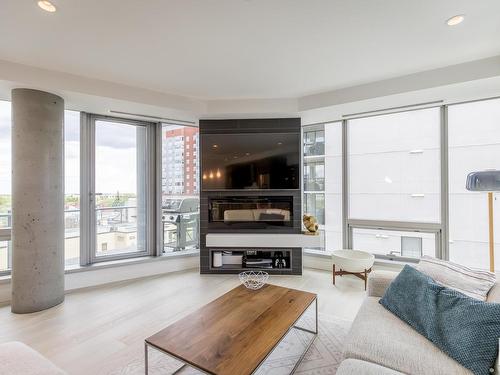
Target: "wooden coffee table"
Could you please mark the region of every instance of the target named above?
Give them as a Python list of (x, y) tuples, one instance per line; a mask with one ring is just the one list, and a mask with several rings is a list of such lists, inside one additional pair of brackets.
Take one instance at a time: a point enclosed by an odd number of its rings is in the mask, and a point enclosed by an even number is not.
[[(208, 374), (227, 375), (242, 375), (255, 373), (291, 329), (298, 329), (312, 334), (311, 340), (291, 372), (295, 371), (317, 334), (318, 328), (317, 294), (267, 284), (259, 290), (249, 290), (242, 285), (235, 288), (191, 314), (174, 323), (145, 340), (145, 373), (148, 374), (148, 349), (151, 347), (184, 363), (174, 374), (186, 366), (190, 366)], [(313, 304), (315, 308), (315, 329), (311, 330), (295, 325), (306, 311)]]

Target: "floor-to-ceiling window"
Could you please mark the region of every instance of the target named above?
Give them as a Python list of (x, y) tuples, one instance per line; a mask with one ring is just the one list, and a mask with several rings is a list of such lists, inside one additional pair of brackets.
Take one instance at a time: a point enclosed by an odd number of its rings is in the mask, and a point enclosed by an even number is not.
[(154, 167), (151, 163), (151, 156), (155, 157), (154, 141), (151, 136), (156, 124), (124, 119), (85, 114), (85, 143), (82, 148), (87, 151), (82, 164), (82, 171), (88, 184), (83, 184), (85, 200), (82, 200), (82, 213), (81, 220), (85, 222), (82, 243), (87, 254), (81, 253), (82, 258), (80, 263), (87, 264), (107, 260), (132, 257), (152, 254), (154, 246), (152, 217), (154, 193)]
[(304, 128), (303, 137), (303, 185), (304, 197), (303, 208), (304, 212), (315, 216), (318, 222), (322, 227), (325, 223), (325, 136), (324, 125), (317, 125)]
[(440, 143), (441, 115), (440, 108), (436, 107), (362, 118), (347, 120), (348, 138), (348, 169), (349, 173), (348, 216), (351, 246), (356, 249), (367, 250), (383, 257), (419, 258), (423, 255), (436, 255), (436, 246), (441, 228), (440, 174), (441, 170)]
[(199, 151), (199, 143), (198, 128), (169, 124), (163, 124), (161, 133), (162, 143), (162, 218), (163, 252), (168, 253), (199, 249)]
[[(486, 193), (480, 192), (472, 192), (465, 189), (466, 175), (471, 172), (492, 169), (500, 170), (500, 99), (487, 100), (448, 106), (449, 173), (449, 256), (450, 260), (472, 267), (487, 269), (489, 265), (488, 228), (488, 210)], [(494, 217), (497, 224), (500, 217), (500, 206), (499, 195), (495, 192), (494, 199)], [(500, 224), (495, 225), (495, 248), (500, 249)], [(496, 256), (496, 269), (500, 268), (500, 256)]]
[[(304, 127), (303, 133), (304, 149), (303, 165), (304, 179), (304, 211), (316, 215), (325, 235), (325, 244), (320, 250), (330, 252), (343, 246), (370, 251), (379, 257), (391, 259), (415, 259), (425, 255), (442, 255), (441, 186), (441, 138), (442, 122), (441, 107), (430, 108), (350, 119), (342, 121)], [(343, 185), (343, 175), (347, 179)]]
[(320, 225), (320, 229), (324, 234), (324, 240), (321, 247), (307, 250), (312, 251), (331, 251), (342, 248), (342, 122), (331, 123), (304, 127), (303, 134), (303, 192), (303, 211), (316, 217)]
[(349, 188), (349, 218), (356, 219), (412, 222), (440, 222), (440, 108), (432, 108), (357, 119), (348, 121)]
[(66, 110), (64, 117), (64, 151), (65, 155), (64, 162), (65, 200), (64, 204), (65, 216), (65, 241), (64, 246), (66, 267), (78, 266), (80, 257), (80, 112)]
[(4, 101), (0, 101), (0, 273), (7, 271), (11, 268), (11, 249), (10, 232), (12, 216), (11, 213), (11, 204), (12, 200), (11, 189), (11, 116), (11, 106), (10, 102)]
[[(65, 110), (64, 117), (64, 178), (65, 266), (70, 268), (102, 261), (199, 249), (199, 225), (198, 128), (147, 122), (96, 115)], [(0, 100), (0, 274), (10, 273), (11, 264), (11, 140), (11, 102)], [(157, 178), (161, 187), (160, 192), (156, 188)], [(155, 246), (161, 238), (163, 246)]]

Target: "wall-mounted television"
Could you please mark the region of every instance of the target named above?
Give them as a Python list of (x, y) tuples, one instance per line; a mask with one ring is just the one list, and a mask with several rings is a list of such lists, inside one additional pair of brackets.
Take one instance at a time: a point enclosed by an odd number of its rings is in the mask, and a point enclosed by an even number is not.
[(276, 189), (300, 189), (300, 133), (234, 133), (232, 134), (201, 134), (201, 140), (202, 160), (200, 173), (201, 177), (202, 190), (224, 190), (228, 189), (247, 190)]

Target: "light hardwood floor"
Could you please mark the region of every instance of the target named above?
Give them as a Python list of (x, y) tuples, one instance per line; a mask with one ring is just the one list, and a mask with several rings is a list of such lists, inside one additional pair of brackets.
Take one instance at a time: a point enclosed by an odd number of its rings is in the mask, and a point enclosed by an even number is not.
[[(238, 285), (239, 281), (236, 275), (218, 275), (202, 276), (193, 270), (84, 290), (68, 294), (64, 303), (54, 308), (38, 313), (23, 315), (15, 315), (10, 312), (10, 306), (0, 307), (0, 343), (14, 340), (21, 341), (33, 347), (70, 374), (119, 374), (127, 359), (143, 351), (143, 341), (147, 337)], [(336, 287), (332, 285), (331, 272), (307, 269), (302, 276), (271, 276), (269, 283), (317, 293), (319, 312), (349, 320), (353, 319), (365, 295), (362, 281), (349, 276), (339, 277)]]

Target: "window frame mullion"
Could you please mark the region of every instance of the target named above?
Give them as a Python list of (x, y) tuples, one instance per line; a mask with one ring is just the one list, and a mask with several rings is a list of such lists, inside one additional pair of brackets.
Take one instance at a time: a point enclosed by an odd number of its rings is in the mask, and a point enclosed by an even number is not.
[(92, 214), (92, 192), (94, 191), (95, 181), (94, 164), (95, 154), (93, 147), (95, 140), (95, 132), (92, 123), (91, 115), (81, 111), (80, 118), (80, 210), (80, 266), (86, 266), (92, 263), (92, 253), (95, 252), (95, 241), (92, 239), (95, 238), (95, 218)]

